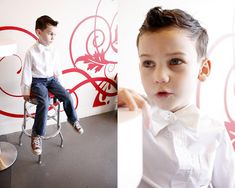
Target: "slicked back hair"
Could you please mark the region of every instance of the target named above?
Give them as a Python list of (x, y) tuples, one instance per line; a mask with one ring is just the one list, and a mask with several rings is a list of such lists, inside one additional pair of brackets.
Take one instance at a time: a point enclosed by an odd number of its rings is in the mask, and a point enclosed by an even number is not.
[(53, 20), (52, 18), (46, 15), (44, 15), (40, 17), (36, 20), (35, 30), (38, 29), (42, 30), (42, 31), (47, 28), (47, 25), (57, 26), (58, 22), (58, 21)]
[(139, 44), (139, 39), (144, 33), (149, 32), (154, 32), (165, 28), (174, 27), (180, 29), (185, 30), (189, 32), (189, 36), (191, 39), (196, 41), (196, 48), (198, 56), (198, 58), (206, 57), (207, 54), (208, 36), (206, 29), (203, 28), (197, 20), (187, 13), (179, 9), (173, 9), (169, 10), (165, 9), (165, 10), (160, 7), (155, 7), (151, 9), (150, 9), (146, 16), (146, 17), (142, 25), (139, 30), (139, 33), (137, 37), (137, 48)]

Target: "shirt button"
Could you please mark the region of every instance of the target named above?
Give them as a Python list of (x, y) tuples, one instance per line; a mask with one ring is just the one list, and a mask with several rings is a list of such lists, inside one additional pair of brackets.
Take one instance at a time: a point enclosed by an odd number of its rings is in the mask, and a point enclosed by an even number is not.
[(166, 119), (168, 120), (166, 121), (171, 121), (172, 122), (176, 120), (176, 116), (174, 114), (168, 113), (167, 114)]

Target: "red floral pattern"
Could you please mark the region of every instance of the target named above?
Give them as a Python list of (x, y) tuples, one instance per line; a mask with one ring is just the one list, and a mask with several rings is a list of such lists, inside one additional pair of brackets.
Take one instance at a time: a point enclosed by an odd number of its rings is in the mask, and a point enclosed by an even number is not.
[[(85, 79), (76, 84), (71, 88), (67, 90), (75, 96), (75, 108), (77, 108), (79, 99), (77, 93), (76, 95), (76, 90), (86, 84), (92, 84), (96, 90), (97, 94), (94, 99), (93, 107), (103, 106), (109, 104), (112, 97), (116, 97), (117, 93), (117, 75), (115, 67), (117, 61), (115, 60), (115, 54), (117, 54), (117, 30), (116, 17), (117, 13), (114, 13), (113, 19), (112, 19), (110, 25), (105, 18), (98, 14), (99, 7), (102, 1), (100, 0), (97, 7), (95, 15), (87, 17), (77, 24), (73, 32), (70, 39), (69, 52), (71, 59), (72, 67), (62, 71), (64, 75), (65, 74), (75, 73), (83, 75)], [(77, 39), (74, 39), (74, 35), (76, 35), (80, 28), (82, 29), (84, 23), (89, 21), (93, 21), (93, 27), (87, 33), (87, 37), (86, 41), (82, 47), (86, 49), (86, 53), (82, 54), (76, 51), (76, 53), (73, 52), (73, 45), (78, 43)], [(37, 38), (34, 34), (27, 30), (23, 28), (15, 26), (0, 26), (0, 31), (14, 31), (21, 32), (28, 35), (37, 41)], [(8, 112), (0, 107), (0, 115), (6, 116), (14, 118), (22, 118), (24, 114), (20, 114), (12, 112)], [(12, 97), (23, 97), (20, 95), (16, 95), (12, 94), (5, 89), (0, 86), (0, 91), (6, 95)], [(104, 31), (97, 28), (102, 24), (96, 20), (102, 20), (108, 30)], [(15, 54), (18, 59), (20, 63), (20, 68), (17, 72), (17, 74), (20, 74), (22, 70), (22, 61), (21, 57)], [(87, 69), (86, 71), (79, 67), (80, 63), (87, 65)], [(102, 39), (101, 43), (97, 43), (99, 38), (98, 33), (101, 33)], [(6, 58), (4, 57), (0, 58), (0, 64)], [(107, 59), (107, 54), (110, 57), (114, 57), (113, 59)], [(78, 37), (80, 41), (80, 38), (82, 41), (82, 37)], [(104, 41), (108, 38), (108, 42)], [(92, 43), (88, 42), (92, 39)], [(91, 53), (90, 49), (94, 49)], [(73, 58), (75, 53), (76, 58)], [(104, 72), (101, 74), (100, 74), (102, 70)], [(99, 76), (95, 75), (99, 73)], [(108, 76), (110, 75), (116, 75), (114, 76)]]

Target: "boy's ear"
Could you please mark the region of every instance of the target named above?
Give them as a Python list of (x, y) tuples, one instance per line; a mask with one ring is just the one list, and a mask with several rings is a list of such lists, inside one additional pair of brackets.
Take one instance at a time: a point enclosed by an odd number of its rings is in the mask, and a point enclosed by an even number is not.
[(211, 69), (211, 63), (209, 59), (204, 59), (202, 62), (200, 70), (198, 77), (199, 80), (201, 81), (205, 81), (208, 76), (209, 76)]
[(35, 32), (37, 35), (40, 35), (41, 31), (40, 29), (36, 29)]

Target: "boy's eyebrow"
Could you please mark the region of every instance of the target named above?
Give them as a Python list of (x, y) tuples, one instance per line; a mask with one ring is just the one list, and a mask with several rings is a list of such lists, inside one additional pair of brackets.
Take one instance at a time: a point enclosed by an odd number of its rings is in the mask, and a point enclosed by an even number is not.
[[(166, 53), (166, 56), (174, 56), (179, 55), (183, 56), (187, 55), (183, 52), (174, 52), (170, 53)], [(149, 57), (152, 55), (145, 53), (141, 54), (140, 53), (139, 57)]]
[(147, 54), (143, 53), (145, 54), (140, 54), (139, 57), (150, 57), (152, 55)]
[(183, 52), (171, 52), (173, 53), (168, 53), (165, 55), (170, 56), (181, 55), (185, 56), (186, 54)]

